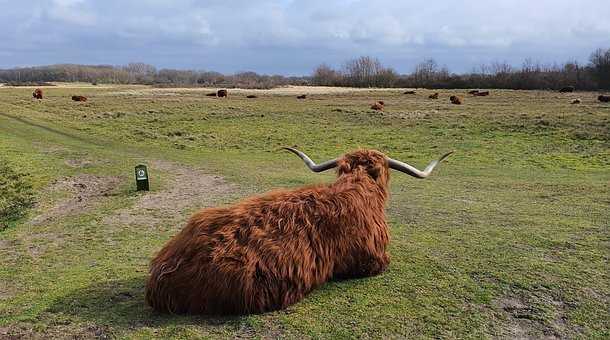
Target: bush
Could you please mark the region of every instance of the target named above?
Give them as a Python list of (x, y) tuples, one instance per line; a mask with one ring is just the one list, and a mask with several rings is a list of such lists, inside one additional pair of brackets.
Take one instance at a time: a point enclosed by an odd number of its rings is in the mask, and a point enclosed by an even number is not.
[(34, 202), (34, 197), (32, 188), (27, 175), (17, 172), (9, 166), (4, 160), (0, 159), (0, 231), (8, 227), (9, 223), (23, 217), (27, 209), (31, 208)]

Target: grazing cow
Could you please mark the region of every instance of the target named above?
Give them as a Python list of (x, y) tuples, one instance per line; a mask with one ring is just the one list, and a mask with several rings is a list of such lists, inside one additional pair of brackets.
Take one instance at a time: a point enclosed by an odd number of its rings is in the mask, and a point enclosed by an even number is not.
[(33, 98), (38, 99), (43, 99), (43, 92), (42, 90), (37, 88), (37, 90), (36, 88), (32, 94)]
[(570, 103), (573, 104), (581, 104), (581, 99), (575, 99)]
[(450, 98), (450, 100), (452, 104), (461, 105), (462, 103), (462, 99), (460, 97), (453, 95)]
[(431, 95), (430, 94), (429, 99), (438, 99), (439, 97), (439, 93), (435, 93)]
[(212, 93), (208, 93), (205, 95), (211, 97), (215, 97), (217, 96), (217, 92), (213, 92)]
[(410, 90), (406, 91), (402, 94), (409, 94), (411, 95), (416, 94), (416, 91), (414, 90)]
[(246, 199), (232, 206), (204, 209), (192, 216), (185, 227), (166, 244), (151, 262), (150, 272), (145, 291), (145, 301), (157, 311), (184, 314), (240, 314), (259, 313), (282, 309), (303, 299), (309, 292), (331, 279), (343, 279), (367, 277), (381, 274), (389, 264), (386, 248), (389, 241), (385, 207), (389, 194), (389, 170), (394, 169), (418, 178), (426, 178), (440, 161), (446, 158), (451, 152), (430, 163), (423, 172), (401, 161), (394, 160), (375, 150), (359, 150), (317, 165), (307, 155), (293, 148), (285, 148), (300, 157), (313, 172), (321, 172), (337, 167), (337, 178), (334, 183), (308, 186), (291, 190), (279, 190)]
[(379, 111), (382, 111), (384, 108), (384, 103), (381, 101), (377, 101), (379, 102), (375, 102), (371, 107), (371, 109)]
[(259, 98), (255, 95), (247, 95), (246, 98), (254, 99), (255, 98)]
[(573, 86), (567, 86), (562, 88), (558, 91), (561, 93), (570, 93), (575, 91), (575, 87)]
[(222, 89), (217, 91), (217, 97), (221, 98), (223, 97), (228, 98), (228, 90), (224, 89)]
[(306, 99), (307, 95), (305, 94), (303, 94), (296, 97), (298, 99)]
[(490, 94), (490, 92), (488, 91), (479, 91), (479, 92), (472, 94), (475, 96), (489, 96)]
[(467, 92), (469, 93), (467, 94), (473, 95), (477, 95), (475, 94), (479, 93), (479, 90), (472, 90)]
[(610, 96), (606, 95), (599, 95), (598, 97), (598, 101), (603, 102), (610, 102)]
[(72, 100), (75, 101), (81, 102), (85, 102), (87, 101), (87, 97), (83, 96), (72, 96)]

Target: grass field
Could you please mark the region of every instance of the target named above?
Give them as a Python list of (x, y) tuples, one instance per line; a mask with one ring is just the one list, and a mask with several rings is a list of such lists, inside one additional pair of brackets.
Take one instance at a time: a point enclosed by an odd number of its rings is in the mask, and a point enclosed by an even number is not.
[[(323, 338), (610, 338), (610, 105), (596, 102), (594, 93), (562, 94), (532, 91), (492, 91), (491, 97), (465, 97), (464, 106), (450, 105), (448, 98), (451, 94), (465, 95), (466, 90), (442, 91), (440, 100), (429, 100), (424, 89), (416, 95), (403, 95), (400, 90), (298, 89), (254, 91), (260, 98), (246, 99), (247, 91), (230, 91), (229, 100), (203, 96), (209, 89), (156, 89), (140, 86), (105, 87), (73, 86), (45, 88), (45, 100), (33, 101), (30, 88), (0, 88), (0, 161), (8, 171), (0, 172), (0, 183), (13, 183), (0, 202), (21, 199), (0, 230), (0, 338), (69, 337), (188, 338), (196, 337)], [(393, 172), (387, 215), (391, 226), (390, 269), (378, 277), (328, 283), (301, 302), (280, 312), (239, 317), (168, 316), (154, 313), (143, 303), (143, 288), (149, 260), (197, 208), (233, 202), (244, 196), (279, 188), (334, 180), (332, 174), (311, 174), (297, 157), (278, 148), (295, 145), (319, 161), (362, 147), (373, 148), (420, 167), (448, 150), (457, 151), (425, 182)], [(132, 167), (142, 162), (150, 167), (152, 192), (136, 193)], [(383, 114), (368, 109), (379, 98), (387, 103)], [(71, 102), (70, 95), (88, 95), (87, 103)], [(311, 93), (305, 101), (294, 99), (300, 93)], [(570, 105), (572, 98), (582, 98), (582, 105)], [(29, 191), (36, 203), (29, 209)]]

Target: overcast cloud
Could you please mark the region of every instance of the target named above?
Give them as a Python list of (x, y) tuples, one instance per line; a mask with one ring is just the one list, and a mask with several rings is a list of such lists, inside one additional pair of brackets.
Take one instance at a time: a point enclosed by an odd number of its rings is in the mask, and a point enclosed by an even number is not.
[(374, 56), (401, 72), (411, 71), (416, 63), (427, 58), (433, 58), (453, 71), (467, 71), (482, 63), (505, 61), (517, 65), (527, 57), (544, 62), (575, 60), (586, 62), (590, 53), (598, 47), (610, 48), (610, 20), (607, 0), (511, 0), (483, 1), (479, 0), (429, 1), (279, 0), (192, 1), (132, 0), (48, 0), (14, 1), (0, 0), (0, 68), (60, 63), (117, 64), (139, 61), (160, 67), (211, 70), (230, 73), (245, 70), (267, 73), (292, 74), (309, 74), (315, 66), (323, 62), (337, 66), (347, 59), (362, 55)]

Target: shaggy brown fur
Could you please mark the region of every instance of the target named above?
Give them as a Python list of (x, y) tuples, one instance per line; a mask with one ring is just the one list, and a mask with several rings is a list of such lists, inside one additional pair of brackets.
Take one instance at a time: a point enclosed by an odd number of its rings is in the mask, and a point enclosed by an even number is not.
[(223, 97), (228, 98), (228, 90), (224, 89), (222, 89), (217, 91), (217, 97), (221, 98)]
[(450, 98), (450, 100), (452, 104), (461, 105), (462, 103), (462, 99), (460, 97), (453, 95)]
[(170, 240), (151, 262), (150, 275), (146, 287), (146, 302), (160, 312), (209, 314), (234, 314), (257, 313), (282, 309), (303, 299), (310, 291), (331, 279), (357, 278), (377, 275), (385, 270), (390, 260), (385, 250), (389, 240), (384, 207), (388, 198), (389, 168), (386, 156), (376, 150), (360, 150), (339, 158), (337, 170), (338, 178), (333, 184), (318, 185), (291, 190), (280, 190), (247, 199), (230, 207), (204, 209), (192, 216), (185, 228)]
[(598, 101), (603, 102), (610, 102), (610, 96), (606, 95), (599, 95), (598, 97)]
[(83, 96), (72, 96), (72, 100), (75, 101), (85, 102), (87, 101), (87, 97)]
[(43, 93), (41, 89), (35, 89), (35, 90), (32, 94), (33, 98), (38, 99), (43, 99)]
[(307, 95), (305, 94), (301, 95), (300, 95), (295, 98), (299, 99), (306, 99)]
[(371, 107), (371, 109), (380, 111), (384, 109), (384, 105), (383, 102), (378, 102), (374, 103)]
[(430, 94), (429, 99), (438, 99), (439, 97), (439, 93), (435, 93), (431, 95)]

